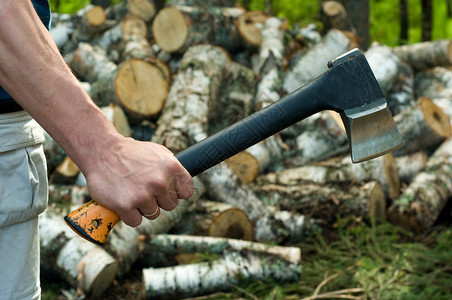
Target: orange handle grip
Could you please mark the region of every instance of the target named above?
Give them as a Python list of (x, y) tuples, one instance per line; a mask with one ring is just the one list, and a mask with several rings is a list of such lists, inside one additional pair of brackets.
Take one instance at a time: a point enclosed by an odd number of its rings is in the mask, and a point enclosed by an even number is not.
[(89, 241), (99, 245), (104, 245), (113, 227), (120, 221), (120, 217), (113, 211), (99, 204), (96, 201), (92, 200), (79, 208), (73, 211), (66, 216), (64, 218), (67, 224), (79, 235)]

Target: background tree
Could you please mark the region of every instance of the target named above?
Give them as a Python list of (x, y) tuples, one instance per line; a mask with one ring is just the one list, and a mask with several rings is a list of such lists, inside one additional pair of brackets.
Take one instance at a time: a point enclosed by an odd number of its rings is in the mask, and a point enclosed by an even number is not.
[(399, 43), (401, 44), (405, 44), (407, 43), (409, 38), (408, 35), (409, 24), (408, 15), (408, 7), (407, 0), (400, 0), (399, 2), (400, 16), (400, 34)]
[(421, 40), (424, 41), (428, 41), (432, 39), (432, 12), (433, 14), (432, 7), (432, 1), (430, 0), (422, 0), (422, 19)]

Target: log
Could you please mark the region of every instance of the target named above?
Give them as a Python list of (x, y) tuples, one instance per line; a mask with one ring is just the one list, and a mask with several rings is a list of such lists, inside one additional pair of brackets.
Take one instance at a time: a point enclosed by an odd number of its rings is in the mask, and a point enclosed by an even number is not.
[[(244, 277), (251, 280), (264, 280), (271, 278), (280, 281), (295, 281), (299, 280), (301, 272), (300, 260), (301, 256), (299, 248), (272, 246), (243, 241), (213, 238), (169, 236), (150, 238), (150, 244), (159, 245), (164, 249), (170, 249), (183, 248), (189, 251), (198, 250), (213, 253), (222, 254), (221, 258), (213, 261), (162, 268), (153, 268), (143, 269), (143, 283), (145, 298), (165, 297), (176, 298), (180, 296), (191, 296), (210, 293), (214, 291), (230, 289), (231, 284), (237, 284), (237, 277)], [(154, 246), (156, 251), (164, 251)]]
[(75, 44), (82, 42), (87, 42), (93, 39), (93, 37), (106, 29), (104, 25), (109, 26), (105, 23), (107, 19), (105, 11), (104, 11), (103, 7), (99, 6), (88, 5), (86, 6), (75, 14), (73, 19), (74, 25), (74, 29), (71, 35), (72, 42)]
[(328, 69), (327, 65), (328, 61), (335, 58), (351, 49), (353, 45), (348, 37), (343, 32), (336, 29), (331, 29), (322, 39), (322, 41), (312, 47), (297, 61), (291, 69), (287, 71), (283, 84), (283, 88), (288, 92), (291, 92), (306, 84), (324, 72)]
[(91, 44), (99, 46), (103, 49), (112, 49), (114, 45), (120, 43), (123, 39), (125, 40), (132, 36), (140, 36), (146, 39), (148, 31), (145, 21), (137, 16), (130, 14), (125, 15), (118, 24), (106, 31), (99, 37), (91, 42), (93, 43)]
[(300, 213), (315, 219), (319, 219), (325, 225), (330, 225), (337, 221), (338, 216), (343, 217), (351, 215), (360, 217), (386, 219), (386, 198), (383, 190), (380, 184), (376, 181), (372, 181), (364, 184), (357, 184), (346, 186), (332, 183), (326, 184), (303, 182), (297, 185), (268, 184), (260, 185), (253, 185), (252, 189), (259, 195), (277, 204), (283, 209), (288, 210), (295, 210)]
[(248, 116), (253, 104), (253, 99), (257, 80), (256, 76), (251, 69), (243, 65), (233, 61), (228, 61), (224, 66), (222, 82), (219, 88), (217, 100), (213, 102), (213, 106), (209, 114), (209, 135), (212, 135), (238, 121)]
[(349, 149), (347, 137), (343, 128), (337, 125), (338, 123), (328, 111), (323, 111), (307, 118), (300, 122), (297, 132), (301, 132), (293, 141), (296, 143), (288, 143), (293, 151), (293, 153), (286, 161), (287, 166), (292, 167), (304, 165), (308, 163), (316, 162), (347, 153), (350, 151)]
[(396, 156), (400, 156), (416, 152), (420, 150), (424, 150), (430, 147), (438, 145), (447, 138), (451, 136), (451, 127), (450, 118), (431, 100), (427, 98), (421, 97), (415, 106), (410, 109), (399, 114), (394, 117), (397, 126), (404, 141), (404, 146), (392, 153)]
[(194, 6), (205, 7), (210, 6), (229, 7), (234, 7), (237, 1), (233, 0), (168, 0), (166, 5), (175, 6)]
[(186, 148), (191, 144), (198, 142), (207, 137), (208, 116), (210, 110), (213, 106), (212, 101), (216, 100), (217, 93), (223, 77), (223, 71), (225, 64), (230, 60), (224, 49), (215, 46), (207, 45), (199, 45), (192, 47), (184, 54), (179, 71), (175, 76), (164, 107), (158, 122), (158, 127), (153, 139), (154, 142), (164, 145), (172, 151), (176, 153)]
[(91, 197), (88, 190), (87, 186), (71, 185), (63, 185), (49, 184), (48, 192), (49, 194), (49, 203), (57, 203), (62, 206), (66, 205), (75, 206), (80, 206), (85, 203), (91, 200)]
[(201, 200), (195, 208), (184, 217), (184, 222), (177, 225), (171, 229), (171, 233), (182, 235), (190, 235), (216, 237), (239, 239), (251, 241), (253, 240), (253, 226), (246, 213), (241, 209), (224, 203), (205, 200)]
[(72, 55), (67, 57), (67, 62), (73, 72), (82, 80), (92, 83), (97, 81), (102, 78), (109, 78), (111, 74), (115, 72), (117, 68), (116, 64), (109, 60), (107, 57), (105, 50), (97, 46), (93, 46), (87, 43), (79, 43), (77, 48)]
[[(133, 265), (137, 260), (139, 256), (139, 247), (138, 238), (139, 234), (137, 230), (124, 224), (123, 222), (119, 222), (111, 231), (107, 241), (103, 248), (106, 251), (113, 257), (114, 257), (117, 263), (117, 277), (122, 278), (128, 275)], [(143, 221), (148, 219), (143, 218)]]
[(309, 165), (293, 168), (289, 168), (283, 171), (270, 173), (259, 176), (256, 180), (256, 186), (274, 185), (295, 186), (308, 182), (319, 184), (363, 182), (374, 181), (379, 181), (383, 188), (391, 199), (398, 198), (400, 191), (400, 182), (397, 170), (395, 164), (395, 160), (392, 154), (385, 155), (359, 164), (353, 164), (349, 156), (327, 160), (316, 164)]
[(259, 59), (256, 70), (256, 74), (260, 74), (260, 78), (257, 87), (256, 96), (254, 100), (254, 109), (257, 111), (280, 99), (282, 90), (282, 77), (281, 73), (284, 61), (284, 21), (274, 17), (270, 17), (265, 22), (262, 31), (262, 42), (259, 48)]
[(167, 52), (171, 53), (176, 52), (180, 53), (184, 52), (191, 46), (198, 44), (206, 43), (219, 46), (233, 53), (242, 49), (248, 45), (256, 47), (260, 44), (260, 31), (263, 23), (267, 17), (259, 12), (246, 12), (242, 9), (233, 7), (226, 7), (208, 6), (204, 7), (186, 6), (171, 6), (163, 9), (156, 15), (152, 25), (152, 31), (156, 42), (160, 48)]
[(155, 57), (155, 55), (150, 44), (146, 38), (140, 35), (131, 35), (122, 39), (120, 44), (118, 48), (119, 56), (119, 61), (121, 62), (133, 58), (145, 60)]
[(391, 222), (411, 231), (418, 233), (427, 231), (433, 225), (452, 194), (452, 140), (448, 139), (440, 146), (428, 160), (423, 172), (418, 173), (401, 196), (388, 208), (388, 218)]
[(161, 8), (162, 4), (163, 1), (153, 0), (131, 0), (127, 1), (127, 8), (130, 14), (138, 16), (146, 22), (150, 22), (152, 18), (156, 15), (157, 11)]
[(226, 163), (221, 163), (200, 174), (200, 177), (205, 186), (210, 199), (221, 202), (227, 203), (235, 207), (242, 209), (248, 216), (254, 225), (254, 237), (256, 241), (279, 242), (292, 236), (299, 237), (304, 235), (304, 231), (291, 232), (291, 229), (294, 229), (293, 224), (306, 224), (306, 219), (304, 216), (297, 214), (292, 215), (294, 222), (288, 222), (284, 223), (283, 220), (275, 218), (275, 210), (261, 201), (248, 185), (242, 184), (234, 173), (228, 167)]
[(73, 184), (75, 181), (80, 171), (80, 170), (76, 164), (67, 156), (59, 166), (52, 173), (49, 179), (49, 182), (55, 184)]
[(131, 124), (157, 116), (162, 110), (168, 94), (169, 87), (169, 83), (166, 76), (158, 65), (139, 59), (132, 58), (123, 62), (107, 76), (99, 79), (91, 85), (90, 95), (96, 103), (103, 104), (109, 101), (121, 106)]
[(39, 226), (40, 236), (40, 245), (41, 265), (56, 272), (68, 283), (73, 287), (81, 290), (86, 294), (92, 296), (99, 296), (112, 284), (117, 272), (118, 265), (115, 259), (102, 248), (87, 241), (76, 235), (65, 223), (63, 219), (63, 213), (57, 209), (56, 211), (52, 205), (40, 216)]
[(411, 66), (406, 63), (401, 61), (400, 64), (401, 68), (392, 88), (389, 92), (387, 96), (387, 100), (388, 106), (392, 114), (396, 115), (406, 110), (415, 105), (417, 99), (414, 90), (415, 86), (414, 77), (414, 72)]
[[(321, 3), (323, 13), (326, 17), (327, 21), (327, 28), (335, 28), (342, 31), (352, 34), (356, 36), (356, 30), (348, 16), (347, 12), (344, 7), (340, 2), (336, 1), (325, 1)], [(358, 37), (355, 38), (358, 39)]]
[(64, 14), (52, 13), (52, 25), (49, 31), (58, 48), (59, 48), (61, 53), (63, 49), (62, 49), (70, 40), (71, 35), (74, 30), (74, 25), (71, 18), (71, 14)]
[(402, 60), (406, 62), (416, 70), (422, 70), (440, 66), (450, 66), (452, 63), (452, 40), (438, 40), (436, 41), (430, 41), (412, 44), (410, 45), (397, 46), (393, 48), (393, 52)]
[(415, 153), (395, 158), (396, 165), (398, 174), (401, 182), (406, 184), (410, 183), (415, 176), (419, 173), (424, 170), (428, 159), (427, 153), (424, 151), (420, 151)]
[(120, 106), (111, 103), (107, 106), (101, 108), (102, 111), (107, 117), (114, 126), (119, 133), (126, 137), (130, 137), (131, 135), (131, 129), (126, 115)]
[(421, 97), (425, 97), (433, 99), (440, 98), (448, 98), (452, 97), (452, 71), (446, 68), (442, 67), (434, 67), (436, 68), (428, 69), (424, 70), (417, 73), (414, 79), (415, 92), (416, 96)]
[(381, 88), (384, 94), (386, 95), (390, 92), (394, 85), (401, 69), (402, 68), (400, 59), (393, 53), (389, 47), (380, 44), (375, 41), (371, 46), (365, 53), (366, 58)]

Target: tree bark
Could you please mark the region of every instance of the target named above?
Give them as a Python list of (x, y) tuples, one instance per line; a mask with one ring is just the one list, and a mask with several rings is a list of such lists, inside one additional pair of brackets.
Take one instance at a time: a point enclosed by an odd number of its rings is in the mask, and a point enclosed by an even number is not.
[[(201, 173), (200, 177), (205, 185), (210, 198), (216, 201), (220, 201), (242, 209), (248, 216), (254, 225), (254, 236), (257, 241), (268, 241), (277, 242), (285, 239), (291, 236), (299, 237), (303, 235), (303, 231), (293, 232), (281, 219), (277, 219), (274, 209), (268, 206), (258, 198), (248, 185), (242, 184), (232, 171), (227, 167), (226, 163), (221, 163)], [(298, 214), (294, 214), (293, 219), (300, 220), (300, 223), (304, 223), (307, 220), (302, 216)]]
[(435, 67), (435, 68), (424, 70), (417, 73), (414, 80), (415, 91), (416, 97), (427, 97), (432, 99), (441, 98), (448, 98), (452, 97), (452, 71), (446, 68), (442, 67)]
[(53, 210), (51, 205), (44, 213), (40, 215), (40, 225), (39, 223), (40, 237), (41, 263), (42, 265), (55, 271), (67, 282), (73, 287), (82, 290), (85, 294), (93, 296), (100, 296), (113, 282), (117, 273), (118, 265), (115, 259), (102, 248), (87, 241), (78, 236), (67, 226), (63, 220), (63, 213)]
[[(299, 248), (271, 246), (244, 241), (216, 238), (172, 236), (159, 236), (150, 239), (150, 244), (154, 245), (152, 253), (156, 251), (162, 251), (180, 248), (190, 251), (208, 252), (218, 254), (220, 258), (212, 261), (164, 268), (151, 268), (143, 270), (143, 285), (146, 298), (156, 297), (173, 298), (190, 296), (209, 293), (220, 290), (226, 290), (230, 288), (230, 284), (237, 284), (236, 277), (241, 276), (253, 280), (264, 280), (270, 277), (280, 281), (299, 281), (301, 270), (300, 262), (301, 256)], [(215, 249), (221, 249), (220, 253)], [(161, 277), (167, 279), (162, 281)]]
[(401, 71), (402, 67), (401, 61), (396, 55), (392, 53), (390, 48), (386, 46), (382, 45), (378, 43), (373, 43), (369, 49), (365, 53), (366, 58), (384, 94), (386, 95), (390, 92), (394, 85)]
[(422, 17), (421, 36), (421, 40), (424, 41), (430, 41), (432, 36), (432, 16), (433, 18), (432, 1), (430, 0), (423, 0), (421, 1), (422, 5)]
[(439, 66), (448, 66), (452, 65), (452, 40), (439, 40), (435, 41), (429, 41), (407, 45), (393, 47), (393, 51), (401, 60), (406, 62), (413, 67), (417, 71), (431, 68)]
[(346, 1), (346, 9), (350, 18), (356, 29), (357, 34), (359, 39), (359, 48), (365, 50), (368, 48), (370, 40), (370, 22), (369, 18), (370, 12), (369, 13), (370, 7), (370, 0), (352, 0), (350, 1)]
[(244, 38), (235, 23), (241, 25), (241, 18), (246, 12), (238, 8), (215, 7), (171, 6), (163, 9), (157, 14), (153, 22), (152, 31), (157, 44), (164, 50), (170, 53), (177, 52), (181, 53), (186, 51), (189, 47), (197, 44), (206, 43), (219, 46), (231, 52), (242, 49), (245, 43)]
[(256, 181), (256, 185), (260, 186), (271, 185), (297, 186), (306, 182), (310, 182), (318, 184), (363, 182), (374, 181), (379, 181), (390, 198), (394, 199), (398, 198), (400, 189), (400, 182), (397, 169), (395, 167), (395, 160), (392, 154), (385, 155), (359, 164), (353, 164), (349, 156), (324, 161), (320, 163), (287, 169), (279, 172), (274, 172), (259, 176)]
[(132, 14), (128, 14), (124, 16), (118, 24), (106, 31), (99, 37), (91, 42), (92, 44), (100, 47), (105, 50), (114, 48), (115, 45), (119, 44), (122, 40), (126, 40), (132, 36), (140, 36), (146, 39), (148, 31), (145, 21), (140, 18)]
[(67, 156), (59, 166), (52, 173), (49, 179), (49, 182), (53, 184), (73, 184), (75, 181), (80, 171), (80, 170), (76, 164)]
[(433, 101), (427, 98), (420, 98), (415, 106), (410, 109), (399, 114), (394, 117), (397, 126), (404, 141), (404, 146), (392, 153), (396, 156), (400, 156), (416, 152), (420, 150), (426, 150), (428, 147), (437, 146), (447, 138), (451, 136), (451, 127), (450, 118), (445, 114), (441, 108), (435, 105)]
[(408, 29), (409, 29), (408, 6), (407, 0), (399, 0), (400, 20), (400, 31), (399, 44), (402, 45), (407, 44), (409, 40)]
[(215, 46), (207, 45), (199, 45), (190, 48), (184, 55), (178, 73), (175, 77), (170, 90), (163, 110), (158, 122), (158, 129), (153, 137), (153, 141), (165, 146), (175, 153), (179, 152), (192, 144), (200, 141), (207, 137), (208, 127), (208, 115), (216, 100), (218, 90), (223, 78), (223, 70), (229, 59), (224, 49)]
[(270, 201), (277, 203), (282, 209), (289, 210), (294, 210), (311, 218), (320, 220), (323, 225), (330, 225), (337, 221), (338, 216), (344, 217), (351, 215), (363, 217), (386, 219), (386, 198), (380, 183), (373, 181), (368, 183), (345, 186), (337, 184), (323, 184), (304, 182), (294, 185), (270, 184), (258, 184), (253, 186), (253, 190), (260, 195)]
[(392, 88), (389, 92), (387, 99), (388, 106), (392, 114), (396, 115), (414, 106), (416, 102), (415, 88), (414, 77), (414, 73), (412, 67), (406, 63), (401, 61), (401, 65), (400, 71), (396, 79)]
[(218, 237), (247, 240), (252, 242), (253, 238), (253, 225), (245, 212), (241, 209), (224, 203), (205, 200), (201, 200), (195, 208), (184, 217), (184, 222), (177, 225), (171, 230), (172, 233), (176, 233), (182, 235), (190, 235)]
[(353, 44), (347, 36), (343, 32), (336, 29), (332, 29), (323, 37), (321, 42), (315, 45), (306, 52), (287, 73), (284, 79), (283, 87), (287, 92), (291, 92), (300, 87), (306, 84), (327, 70), (327, 65), (328, 61), (335, 58), (353, 48)]
[(416, 232), (422, 232), (428, 230), (434, 223), (448, 200), (452, 195), (452, 140), (450, 138), (440, 146), (428, 160), (424, 171), (418, 174), (413, 180), (408, 187), (397, 201), (395, 201), (388, 211), (388, 219), (395, 224), (399, 225), (404, 228)]

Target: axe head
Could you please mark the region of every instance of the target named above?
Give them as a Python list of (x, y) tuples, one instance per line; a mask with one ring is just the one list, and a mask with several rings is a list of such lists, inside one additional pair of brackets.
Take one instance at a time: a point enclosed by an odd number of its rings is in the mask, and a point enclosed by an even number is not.
[(386, 154), (400, 148), (403, 144), (402, 138), (396, 125), (380, 87), (368, 63), (364, 56), (358, 49), (354, 49), (328, 63), (329, 68), (339, 67), (344, 76), (344, 71), (349, 74), (350, 81), (348, 91), (353, 90), (355, 93), (350, 93), (344, 97), (337, 97), (338, 101), (334, 105), (335, 110), (339, 112), (342, 118), (346, 130), (351, 151), (351, 158), (354, 163), (361, 162)]

